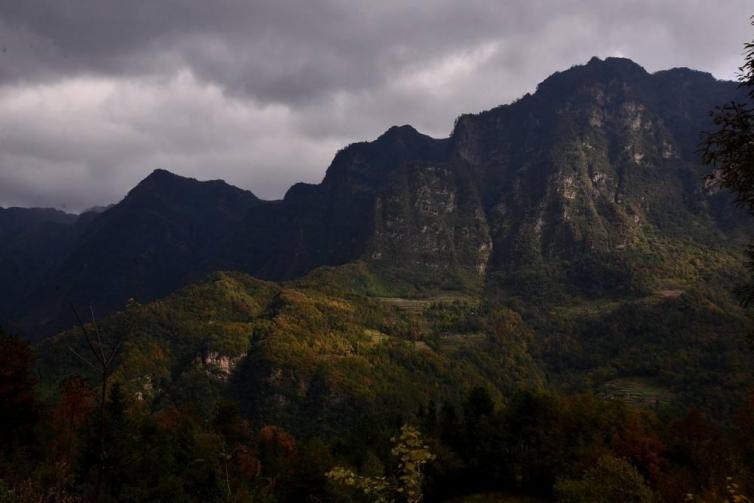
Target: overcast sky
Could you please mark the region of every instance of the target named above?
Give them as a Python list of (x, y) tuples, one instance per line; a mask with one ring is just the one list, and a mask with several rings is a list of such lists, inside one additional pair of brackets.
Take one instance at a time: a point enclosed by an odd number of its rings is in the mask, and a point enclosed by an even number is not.
[(719, 78), (733, 79), (740, 64), (743, 43), (754, 36), (748, 18), (754, 11), (752, 0), (218, 0), (0, 0), (0, 206), (55, 206), (73, 211), (117, 201), (138, 181), (157, 167), (201, 179), (221, 178), (267, 199), (280, 198), (294, 181), (319, 182), (337, 149), (355, 141), (373, 139), (393, 124), (410, 124), (432, 136), (447, 137), (456, 116), (506, 103), (535, 88), (547, 75), (598, 56), (628, 56), (651, 71), (682, 66), (708, 71)]

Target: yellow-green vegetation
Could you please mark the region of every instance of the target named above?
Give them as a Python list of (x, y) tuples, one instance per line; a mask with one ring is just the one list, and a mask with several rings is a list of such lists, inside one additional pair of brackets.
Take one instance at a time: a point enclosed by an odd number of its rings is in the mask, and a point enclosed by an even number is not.
[[(313, 280), (283, 285), (260, 281), (239, 273), (217, 273), (204, 282), (185, 288), (162, 300), (146, 305), (130, 304), (126, 310), (98, 322), (104, 334), (124, 341), (114, 378), (128, 392), (150, 403), (191, 401), (199, 404), (209, 417), (223, 396), (237, 398), (252, 419), (282, 425), (295, 431), (337, 431), (344, 423), (356, 421), (364, 414), (407, 414), (429, 399), (457, 401), (467, 389), (479, 385), (489, 386), (500, 402), (517, 387), (540, 388), (544, 379), (528, 351), (533, 335), (513, 312), (502, 311), (514, 321), (486, 324), (475, 318), (469, 346), (443, 344), (444, 330), (450, 327), (463, 331), (472, 305), (452, 304), (447, 307), (434, 302), (426, 319), (398, 309), (382, 300), (352, 293), (334, 296), (332, 282), (318, 290)], [(80, 332), (75, 329), (45, 341), (37, 347), (38, 370), (43, 382), (54, 384), (71, 375), (89, 373), (69, 349), (80, 353), (86, 350)]]
[(323, 266), (315, 269), (304, 276), (291, 282), (291, 286), (303, 289), (314, 289), (320, 292), (343, 297), (351, 295), (364, 296), (375, 296), (386, 295), (391, 291), (389, 286), (372, 270), (366, 262), (360, 261), (355, 261), (339, 266)]
[(561, 390), (578, 391), (590, 390), (604, 396), (619, 396), (632, 402), (653, 405), (693, 406), (720, 410), (739, 399), (754, 380), (754, 373), (747, 363), (752, 351), (748, 335), (753, 327), (747, 310), (741, 307), (731, 293), (715, 283), (683, 285), (665, 282), (661, 289), (637, 296), (598, 299), (592, 302), (576, 299), (569, 302), (548, 306), (546, 312), (517, 303), (523, 317), (536, 334), (532, 352), (551, 377), (550, 384)]
[(555, 486), (560, 500), (566, 503), (591, 503), (615, 501), (630, 503), (650, 503), (656, 500), (654, 495), (640, 472), (626, 460), (611, 456), (604, 456), (578, 480), (562, 480)]
[[(114, 378), (127, 391), (150, 403), (197, 402), (209, 417), (222, 397), (238, 398), (244, 412), (257, 421), (273, 422), (296, 431), (333, 433), (368, 416), (411, 413), (428, 400), (457, 402), (465, 391), (479, 385), (487, 386), (497, 402), (504, 403), (517, 389), (546, 387), (569, 392), (587, 391), (641, 405), (668, 407), (692, 405), (708, 408), (724, 408), (737, 399), (754, 378), (747, 360), (750, 350), (746, 335), (752, 324), (729, 294), (712, 285), (664, 283), (661, 289), (636, 296), (600, 298), (589, 301), (578, 297), (540, 309), (536, 304), (459, 292), (437, 292), (424, 298), (387, 298), (367, 265), (359, 262), (317, 270), (300, 280), (282, 284), (261, 281), (240, 273), (220, 273), (156, 302), (143, 305), (131, 302), (125, 310), (99, 322), (105, 332), (124, 341)], [(86, 351), (78, 328), (38, 344), (37, 351), (41, 388), (51, 390), (68, 375), (89, 375), (89, 370), (68, 350)]]
[(419, 503), (422, 499), (423, 474), (424, 466), (429, 462), (433, 461), (436, 457), (425, 444), (421, 434), (415, 427), (406, 424), (402, 426), (399, 436), (391, 439), (393, 445), (391, 452), (397, 463), (397, 473), (391, 480), (384, 476), (364, 476), (340, 466), (334, 468), (327, 473), (327, 477), (334, 482), (360, 491), (375, 503), (385, 503), (397, 501), (403, 501), (407, 503)]
[[(669, 290), (680, 290), (691, 285), (702, 283), (729, 283), (741, 275), (745, 269), (745, 258), (743, 254), (740, 240), (717, 239), (713, 236), (697, 239), (675, 236), (669, 237), (656, 229), (649, 231), (643, 240), (635, 246), (625, 251), (634, 268), (641, 271), (649, 287), (660, 291)], [(671, 288), (662, 287), (669, 282), (675, 286)]]

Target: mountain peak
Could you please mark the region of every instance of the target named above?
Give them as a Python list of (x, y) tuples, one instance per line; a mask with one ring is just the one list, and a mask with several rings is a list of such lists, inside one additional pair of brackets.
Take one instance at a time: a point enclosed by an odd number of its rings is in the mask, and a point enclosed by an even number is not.
[[(374, 141), (354, 143), (339, 152), (336, 156), (328, 169), (323, 183), (328, 185), (337, 180), (343, 181), (350, 175), (366, 176), (368, 178), (376, 176), (381, 179), (384, 174), (398, 167), (404, 163), (416, 160), (438, 160), (446, 154), (447, 140), (443, 139), (436, 139), (421, 133), (408, 124), (400, 126), (392, 126)], [(361, 162), (369, 158), (369, 162)]]
[(615, 80), (632, 81), (639, 81), (651, 76), (642, 66), (627, 58), (617, 57), (610, 57), (603, 59), (594, 56), (586, 64), (574, 66), (564, 71), (556, 72), (539, 84), (537, 88), (537, 94), (552, 95), (556, 98), (566, 92), (570, 92), (583, 86), (599, 82), (607, 82)]
[(585, 66), (619, 69), (638, 70), (646, 73), (646, 70), (640, 65), (629, 58), (623, 57), (610, 56), (603, 59), (602, 59), (594, 55)]
[(171, 172), (165, 169), (157, 168), (150, 173), (145, 179), (173, 179), (186, 178)]
[(135, 188), (137, 188), (142, 185), (167, 184), (181, 183), (183, 181), (197, 181), (196, 179), (185, 177), (164, 169), (155, 169), (140, 182)]
[(397, 137), (424, 136), (413, 127), (407, 124), (402, 126), (395, 125), (391, 127), (380, 136), (377, 140), (386, 139), (396, 138)]
[(711, 73), (693, 69), (686, 67), (677, 67), (669, 69), (658, 71), (653, 74), (653, 76), (676, 81), (694, 81), (710, 83), (714, 83), (718, 81)]
[(243, 193), (246, 197), (250, 197), (256, 200), (258, 199), (254, 194), (249, 191), (238, 188), (229, 184), (222, 180), (216, 180), (200, 181), (194, 178), (181, 176), (164, 169), (156, 169), (135, 186), (128, 194), (125, 198), (130, 199), (138, 196), (151, 194), (161, 198), (167, 195), (186, 195), (193, 194), (197, 191), (205, 192), (210, 191), (216, 192), (221, 191), (229, 193)]
[(135, 186), (129, 192), (127, 196), (128, 197), (141, 193), (157, 190), (162, 190), (176, 185), (185, 184), (189, 184), (197, 180), (186, 178), (163, 169), (156, 169), (144, 178)]

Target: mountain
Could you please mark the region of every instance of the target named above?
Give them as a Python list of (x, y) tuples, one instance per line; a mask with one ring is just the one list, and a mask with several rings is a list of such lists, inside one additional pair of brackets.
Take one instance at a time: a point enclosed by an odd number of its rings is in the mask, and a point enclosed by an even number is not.
[(80, 226), (75, 228), (74, 244), (55, 267), (50, 268), (23, 302), (30, 307), (23, 312), (19, 325), (48, 331), (71, 326), (74, 321), (71, 305), (87, 310), (90, 304), (100, 313), (105, 314), (123, 307), (129, 298), (152, 299), (163, 296), (202, 274), (198, 268), (209, 257), (216, 257), (215, 245), (223, 237), (233, 232), (247, 211), (261, 202), (251, 193), (231, 186), (221, 181), (202, 182), (178, 176), (163, 170), (157, 170), (132, 189), (122, 201), (100, 213), (88, 212), (79, 217)]
[[(656, 287), (657, 278), (677, 279), (677, 254), (704, 250), (728, 256), (727, 245), (741, 237), (746, 220), (729, 206), (729, 197), (706, 190), (701, 181), (708, 169), (700, 164), (697, 149), (699, 132), (710, 127), (707, 111), (738, 96), (735, 83), (717, 81), (710, 75), (681, 68), (652, 74), (629, 60), (613, 58), (597, 60), (552, 76), (540, 85), (535, 94), (480, 114), (460, 116), (449, 139), (434, 140), (408, 126), (392, 128), (375, 142), (352, 145), (337, 154), (320, 186), (295, 185), (280, 204), (249, 215), (244, 234), (231, 247), (245, 252), (237, 268), (268, 278), (295, 277), (319, 264), (336, 264), (361, 257), (390, 276), (419, 287), (461, 288), (491, 282), (519, 290), (544, 278), (587, 293), (606, 290), (625, 292)], [(279, 229), (270, 243), (270, 229)]]
[(5, 318), (29, 333), (43, 334), (72, 325), (69, 304), (93, 305), (101, 315), (124, 307), (129, 298), (149, 302), (216, 270), (238, 270), (269, 281), (294, 279), (322, 266), (335, 266), (361, 259), (380, 282), (380, 295), (430, 296), (447, 290), (556, 303), (568, 298), (641, 297), (658, 291), (683, 290), (699, 282), (731, 285), (742, 269), (741, 247), (750, 228), (748, 217), (730, 206), (730, 197), (702, 184), (708, 168), (700, 164), (697, 146), (700, 131), (710, 128), (709, 110), (740, 96), (736, 83), (715, 80), (711, 75), (687, 69), (674, 69), (650, 74), (629, 59), (596, 59), (551, 76), (518, 102), (458, 118), (449, 139), (433, 139), (408, 126), (392, 127), (375, 141), (351, 144), (336, 155), (320, 185), (294, 184), (281, 201), (260, 201), (250, 193), (219, 182), (198, 182), (158, 170), (133, 189), (124, 200), (100, 213), (80, 217), (67, 246), (29, 282), (31, 293), (11, 285), (8, 298), (23, 299), (10, 305)]

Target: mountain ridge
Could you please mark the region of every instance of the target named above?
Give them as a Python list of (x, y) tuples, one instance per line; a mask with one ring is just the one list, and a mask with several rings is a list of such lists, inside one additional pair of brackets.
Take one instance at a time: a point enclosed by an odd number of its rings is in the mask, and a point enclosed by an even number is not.
[(156, 169), (115, 205), (81, 222), (66, 257), (50, 266), (31, 294), (8, 296), (22, 301), (10, 308), (26, 311), (14, 320), (21, 327), (46, 332), (70, 325), (67, 303), (96, 304), (103, 315), (123, 307), (131, 296), (147, 302), (216, 270), (239, 270), (270, 281), (297, 278), (320, 266), (335, 266), (362, 259), (398, 291), (466, 290), (513, 294), (531, 291), (541, 282), (552, 285), (554, 295), (627, 295), (649, 291), (680, 278), (674, 254), (694, 254), (708, 246), (711, 259), (695, 265), (694, 275), (719, 278), (727, 274), (718, 264), (736, 264), (736, 251), (750, 225), (741, 212), (730, 208), (728, 195), (706, 192), (700, 181), (706, 172), (697, 155), (698, 133), (709, 125), (709, 109), (738, 97), (736, 83), (718, 81), (703, 72), (675, 69), (652, 73), (625, 58), (596, 59), (552, 75), (520, 100), (475, 114), (460, 115), (449, 138), (433, 139), (408, 125), (391, 127), (374, 141), (354, 143), (337, 152), (320, 184), (294, 184), (281, 200), (262, 201), (251, 193), (217, 180), (202, 182)]

